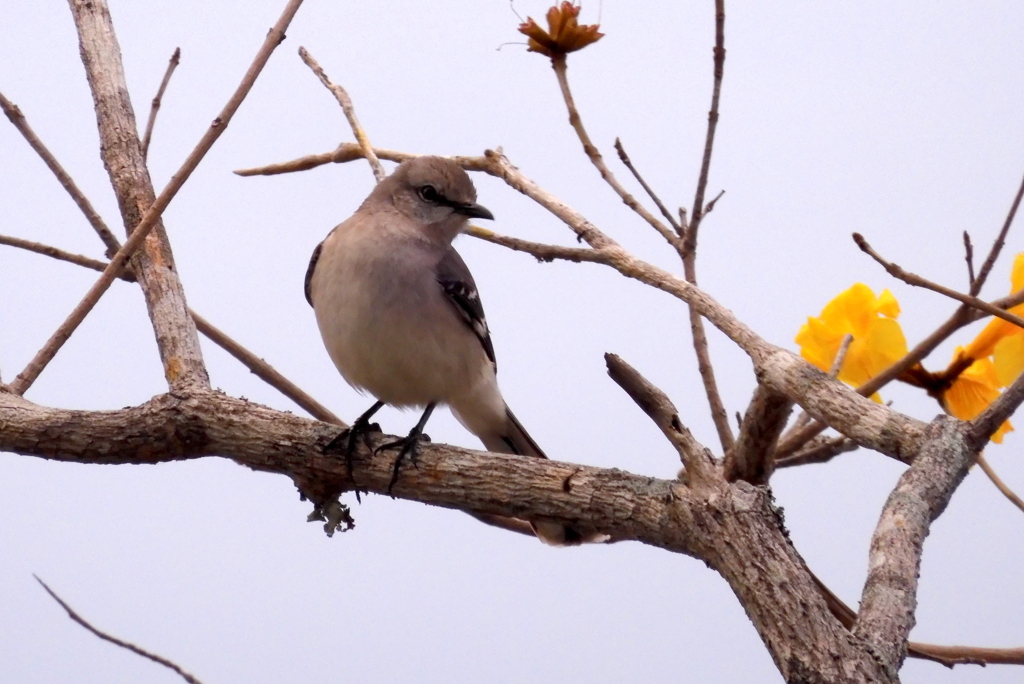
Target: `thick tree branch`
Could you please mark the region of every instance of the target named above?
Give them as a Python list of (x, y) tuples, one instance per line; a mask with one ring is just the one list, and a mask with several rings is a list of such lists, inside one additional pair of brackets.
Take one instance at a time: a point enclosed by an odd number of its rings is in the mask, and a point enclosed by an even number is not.
[(774, 459), (775, 444), (785, 425), (792, 411), (793, 402), (788, 398), (772, 392), (761, 385), (758, 385), (741, 424), (739, 435), (732, 449), (725, 454), (724, 473), (727, 481), (744, 480), (753, 484), (766, 484), (775, 468)]
[[(117, 198), (126, 233), (130, 235), (156, 198), (137, 132), (138, 128), (128, 92), (120, 51), (109, 10), (104, 0), (69, 0), (78, 33), (81, 54), (92, 93), (101, 143), (101, 155)], [(157, 219), (141, 247), (131, 258), (132, 269), (143, 291), (169, 387), (173, 390), (182, 390), (194, 386), (209, 387), (209, 380), (194, 324), (188, 314), (183, 289), (177, 274), (171, 249), (161, 220)]]
[(667, 395), (651, 383), (631, 366), (615, 354), (606, 353), (605, 358), (609, 375), (655, 423), (677, 451), (685, 468), (689, 485), (696, 489), (706, 488), (713, 475), (714, 461), (709, 451), (694, 438), (692, 434), (681, 422), (677, 410)]
[[(602, 469), (527, 457), (485, 453), (428, 443), (419, 457), (419, 467), (404, 470), (393, 490), (394, 496), (478, 514), (527, 519), (540, 517), (579, 523), (622, 540), (632, 540), (704, 559), (730, 583), (785, 677), (791, 681), (826, 682), (894, 681), (882, 675), (875, 660), (833, 617), (785, 533), (766, 491), (741, 482), (730, 486), (720, 482), (703, 496), (677, 482), (642, 477), (614, 469)], [(388, 490), (393, 468), (393, 452), (377, 454), (360, 444), (350, 473), (344, 459), (324, 455), (324, 448), (337, 434), (337, 428), (208, 391), (186, 396), (162, 395), (138, 407), (116, 411), (74, 411), (41, 407), (9, 393), (0, 393), (0, 449), (64, 461), (100, 463), (152, 463), (220, 454), (256, 470), (286, 474), (317, 504), (325, 504), (352, 487), (383, 494)], [(370, 448), (385, 443), (389, 436), (370, 435)], [(814, 673), (810, 678), (799, 679), (800, 673)]]
[[(791, 546), (765, 490), (742, 483), (715, 487), (705, 497), (678, 483), (633, 475), (617, 469), (607, 470), (526, 457), (483, 453), (437, 444), (426, 444), (418, 468), (403, 471), (394, 491), (395, 496), (465, 511), (481, 519), (546, 517), (584, 522), (621, 540), (633, 540), (704, 559), (730, 583), (789, 681), (837, 682), (890, 681), (868, 664), (875, 661), (831, 616), (818, 587)], [(355, 453), (351, 477), (343, 459), (324, 455), (324, 448), (338, 433), (334, 427), (213, 392), (184, 397), (161, 395), (138, 407), (114, 411), (79, 411), (41, 407), (10, 393), (0, 392), (0, 449), (67, 462), (110, 464), (151, 464), (220, 454), (252, 469), (288, 475), (320, 506), (355, 486), (385, 495), (391, 477), (393, 454), (361, 448)], [(913, 644), (933, 657), (953, 662), (1024, 662), (1024, 649), (991, 649)], [(858, 670), (872, 670), (865, 681), (834, 670), (842, 658)], [(801, 671), (824, 673), (808, 680), (791, 677)], [(371, 448), (393, 438), (374, 435)], [(519, 532), (522, 526), (498, 525)]]
[(853, 629), (854, 634), (868, 642), (887, 670), (894, 676), (906, 657), (907, 639), (915, 621), (917, 587), (923, 543), (932, 523), (944, 510), (954, 492), (965, 476), (979, 449), (977, 443), (972, 443), (968, 433), (968, 424), (946, 416), (940, 416), (928, 427), (920, 451), (887, 500), (871, 541), (868, 575), (862, 595), (860, 611)]

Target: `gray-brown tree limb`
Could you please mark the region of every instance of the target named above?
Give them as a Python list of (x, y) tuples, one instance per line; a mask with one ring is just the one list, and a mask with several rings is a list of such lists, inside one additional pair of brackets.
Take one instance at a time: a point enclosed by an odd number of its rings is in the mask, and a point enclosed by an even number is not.
[[(767, 492), (742, 482), (730, 485), (718, 478), (699, 496), (680, 483), (637, 476), (615, 469), (602, 469), (540, 459), (483, 453), (444, 445), (425, 445), (417, 468), (405, 470), (393, 490), (394, 496), (473, 513), (527, 519), (537, 517), (582, 522), (617, 539), (632, 540), (700, 558), (723, 575), (742, 602), (785, 677), (795, 682), (797, 673), (819, 673), (809, 681), (832, 682), (887, 681), (873, 656), (833, 617), (787, 537)], [(74, 411), (41, 407), (10, 393), (0, 393), (0, 449), (77, 463), (152, 463), (220, 455), (257, 470), (288, 475), (314, 503), (323, 504), (352, 487), (383, 494), (388, 490), (393, 468), (393, 453), (376, 454), (360, 445), (350, 475), (343, 459), (324, 455), (324, 447), (337, 435), (337, 428), (206, 390), (184, 397), (163, 394), (138, 407), (116, 411)], [(369, 446), (377, 447), (389, 438), (372, 434)], [(842, 669), (832, 655), (841, 655)]]
[[(92, 93), (101, 143), (101, 156), (117, 198), (126, 233), (131, 234), (156, 198), (138, 134), (138, 128), (127, 87), (120, 51), (109, 10), (104, 0), (87, 1), (71, 0), (70, 4), (78, 33), (81, 56)], [(181, 390), (195, 385), (209, 387), (209, 380), (194, 324), (187, 311), (184, 292), (177, 274), (172, 253), (162, 220), (158, 217), (140, 249), (131, 256), (130, 263), (144, 294), (169, 387), (173, 390)]]
[[(619, 540), (633, 540), (701, 558), (724, 576), (736, 593), (789, 681), (856, 682), (896, 680), (881, 675), (874, 657), (861, 650), (863, 644), (836, 622), (788, 538), (766, 490), (741, 482), (729, 484), (719, 475), (712, 476), (707, 487), (697, 491), (680, 483), (636, 476), (617, 469), (601, 469), (567, 463), (478, 452), (445, 445), (425, 445), (418, 468), (405, 470), (394, 488), (394, 496), (480, 515), (527, 519), (539, 516), (586, 524)], [(343, 459), (324, 454), (324, 447), (337, 435), (337, 428), (207, 390), (188, 396), (161, 395), (141, 406), (115, 411), (76, 411), (41, 407), (8, 392), (0, 392), (0, 449), (61, 461), (84, 463), (154, 463), (221, 455), (252, 469), (286, 475), (318, 506), (334, 500), (340, 492), (356, 488), (385, 495), (392, 475), (393, 454), (371, 451), (391, 438), (376, 434), (355, 454), (351, 476)], [(857, 675), (838, 673), (835, 659), (823, 657), (824, 653), (840, 654)], [(942, 417), (946, 430), (967, 430), (968, 424)], [(823, 672), (823, 676), (800, 680), (799, 672)]]

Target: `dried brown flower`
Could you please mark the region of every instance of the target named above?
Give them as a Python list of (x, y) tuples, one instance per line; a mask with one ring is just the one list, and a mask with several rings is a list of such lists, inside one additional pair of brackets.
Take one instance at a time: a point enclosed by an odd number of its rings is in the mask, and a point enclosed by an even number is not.
[(579, 25), (577, 18), (581, 8), (566, 0), (551, 7), (546, 16), (549, 27), (548, 31), (543, 30), (532, 18), (528, 17), (526, 22), (520, 25), (518, 30), (529, 38), (527, 50), (540, 53), (552, 58), (579, 50), (599, 40), (605, 34), (599, 33), (599, 25)]

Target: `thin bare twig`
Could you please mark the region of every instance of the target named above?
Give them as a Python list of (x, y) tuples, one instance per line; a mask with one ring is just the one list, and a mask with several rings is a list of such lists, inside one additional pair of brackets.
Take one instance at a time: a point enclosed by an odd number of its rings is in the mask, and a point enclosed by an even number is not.
[(908, 271), (894, 263), (888, 261), (875, 251), (861, 234), (855, 232), (852, 237), (860, 249), (885, 268), (890, 275), (905, 282), (910, 285), (924, 288), (943, 295), (986, 313), (1003, 319), (1024, 329), (1024, 319), (1007, 311), (994, 306), (974, 296), (958, 292), (940, 285)]
[(1024, 196), (1024, 177), (1022, 180), (1003, 225), (978, 273), (970, 292), (974, 297), (979, 294), (1005, 243), (1005, 239), (1013, 222), (1017, 211)]
[(1024, 501), (1006, 485), (988, 463), (983, 454), (979, 454), (976, 461), (978, 465), (1001, 493), (1017, 507), (1024, 512)]
[(973, 260), (973, 245), (969, 233), (965, 230), (963, 233), (963, 239), (965, 250), (965, 259), (967, 267), (969, 279), (969, 291), (973, 292), (976, 279)]
[[(233, 171), (238, 176), (274, 175), (307, 170), (331, 163), (346, 163), (365, 158), (362, 148), (356, 143), (347, 142), (340, 144), (333, 152), (309, 155), (285, 162)], [(491, 162), (483, 156), (453, 156), (448, 157), (467, 171), (487, 171), (491, 166)], [(399, 163), (421, 155), (377, 147), (372, 147), (372, 151), (377, 158)]]
[(556, 260), (564, 260), (579, 263), (584, 262), (607, 263), (607, 256), (605, 252), (599, 249), (585, 248), (578, 248), (534, 242), (499, 234), (486, 228), (471, 223), (464, 232), (473, 237), (517, 251), (528, 253), (535, 257), (538, 261), (549, 262)]
[(603, 157), (591, 140), (583, 125), (580, 115), (574, 101), (567, 79), (567, 62), (565, 54), (556, 54), (552, 58), (552, 63), (569, 115), (569, 121), (581, 142), (585, 153), (602, 177), (626, 205), (653, 227), (668, 243), (681, 253), (683, 247), (682, 240), (638, 202), (618, 181), (605, 163)]
[(783, 468), (809, 464), (826, 463), (842, 453), (847, 453), (858, 449), (859, 445), (845, 437), (841, 435), (837, 437), (825, 437), (819, 436), (810, 441), (805, 448), (793, 454), (775, 461), (776, 470)]
[[(107, 267), (108, 263), (85, 256), (73, 253), (40, 243), (0, 234), (0, 245), (5, 245), (22, 249), (101, 272)], [(131, 282), (135, 281), (134, 275), (129, 269), (120, 275), (121, 279)]]
[(840, 373), (850, 346), (853, 340), (853, 334), (847, 333), (842, 339), (835, 358), (829, 372), (829, 377), (833, 378), (837, 378)]
[[(702, 318), (693, 305), (688, 305), (688, 309), (693, 345), (698, 364), (698, 369), (703, 383), (711, 414), (724, 453), (728, 453), (735, 448), (735, 440), (729, 423), (727, 411), (718, 389), (710, 354), (709, 345)], [(684, 275), (687, 281), (696, 286), (696, 243), (693, 243), (693, 249), (687, 250), (683, 255)], [(696, 233), (692, 224), (687, 231), (687, 236)]]
[(609, 375), (638, 405), (655, 423), (676, 449), (680, 456), (687, 474), (690, 486), (697, 487), (707, 484), (712, 476), (712, 459), (710, 453), (692, 435), (679, 419), (678, 412), (667, 395), (651, 383), (627, 363), (615, 354), (606, 353), (605, 358)]
[[(584, 241), (595, 249), (618, 250), (626, 254), (616, 242), (587, 219), (525, 175), (509, 161), (500, 148), (485, 151), (481, 166), (463, 166), (468, 170), (479, 170), (500, 179), (513, 189), (528, 197), (551, 213), (573, 231), (578, 239)], [(479, 158), (464, 158), (469, 162), (477, 165)]]
[[(725, 57), (724, 38), (724, 23), (725, 19), (724, 0), (716, 0), (715, 5), (716, 32), (715, 45), (713, 52), (714, 82), (704, 149), (691, 218), (688, 226), (680, 209), (685, 229), (683, 244), (681, 253), (686, 281), (697, 286), (696, 257), (698, 229), (705, 214), (704, 199), (712, 155), (715, 133), (719, 116), (718, 112)], [(728, 414), (718, 389), (703, 320), (694, 307), (689, 305), (688, 310), (694, 350), (711, 415), (724, 452), (729, 453), (735, 451), (736, 443), (728, 419)], [(708, 206), (710, 211), (717, 198)]]
[(683, 228), (667, 209), (658, 196), (642, 177), (632, 163), (622, 144), (620, 139), (616, 138), (614, 145), (620, 159), (647, 193), (648, 195), (675, 230), (680, 239), (684, 237), (684, 232)]
[(290, 0), (276, 25), (272, 28), (232, 97), (165, 188), (155, 200), (121, 249), (115, 254), (99, 279), (37, 354), (9, 386), (11, 391), (20, 395), (28, 389), (126, 266), (128, 260), (153, 228), (168, 205), (212, 146), (224, 131), (276, 47), (284, 38), (284, 32), (303, 0)]
[(188, 309), (199, 331), (242, 363), (255, 375), (277, 389), (318, 420), (334, 424), (344, 428), (348, 427), (346, 423), (271, 366), (210, 323), (193, 310)]
[(357, 119), (352, 101), (347, 92), (343, 87), (332, 82), (319, 64), (304, 47), (299, 47), (299, 53), (300, 57), (319, 79), (323, 85), (329, 89), (335, 97), (342, 108), (363, 155), (369, 163), (377, 182), (381, 182), (387, 175), (375, 153), (367, 135)]
[(86, 217), (107, 248), (105, 256), (112, 257), (120, 247), (119, 241), (109, 229), (89, 201), (60, 164), (31, 128), (20, 109), (0, 93), (0, 106), (7, 117), (41, 158)]
[(71, 619), (99, 638), (166, 667), (175, 672), (190, 684), (202, 684), (199, 680), (171, 661), (143, 649), (131, 643), (124, 641), (99, 630), (93, 626), (78, 614), (42, 580), (38, 576), (32, 575), (44, 589), (65, 611)]
[(708, 123), (704, 151), (692, 211), (692, 215), (687, 232), (684, 248), (689, 251), (696, 249), (697, 231), (705, 214), (704, 201), (712, 155), (715, 134), (719, 117), (719, 104), (726, 52), (724, 45), (724, 33), (725, 13), (724, 0), (715, 0), (715, 12), (716, 34), (713, 58), (714, 69), (712, 98), (708, 116)]
[[(467, 171), (483, 172), (500, 179), (514, 189), (530, 198), (566, 224), (580, 239), (598, 250), (617, 248), (617, 243), (563, 202), (528, 178), (505, 157), (500, 147), (494, 150), (486, 150), (484, 156), (454, 156), (448, 157)], [(344, 143), (331, 153), (307, 156), (286, 162), (234, 171), (241, 176), (272, 175), (305, 170), (329, 163), (345, 163), (364, 158), (362, 151), (356, 143)], [(399, 162), (414, 158), (420, 155), (381, 148), (374, 148), (374, 152), (379, 158)]]
[(705, 207), (704, 214), (705, 216), (712, 212), (717, 203), (725, 194), (725, 189), (719, 191), (719, 192), (713, 199), (709, 201)]
[[(728, 453), (735, 448), (735, 439), (729, 424), (728, 415), (718, 388), (711, 359), (709, 346), (702, 318), (693, 305), (688, 305), (688, 309), (693, 345), (698, 364), (698, 368), (704, 387), (710, 410), (724, 453)], [(691, 249), (685, 251), (682, 257), (684, 268), (684, 275), (687, 281), (696, 286), (696, 243), (694, 242)], [(695, 225), (691, 224), (686, 236), (695, 235)]]
[(180, 61), (181, 49), (177, 47), (169, 61), (166, 71), (156, 94), (151, 103), (151, 108), (144, 134), (140, 147), (143, 159), (147, 159), (148, 151), (157, 114), (162, 103), (162, 99), (173, 73)]
[[(189, 313), (195, 322), (197, 329), (208, 338), (246, 366), (249, 370), (293, 401), (316, 419), (343, 427), (347, 427), (346, 423), (267, 363), (214, 326), (193, 310), (189, 308)], [(0, 235), (0, 244), (8, 245), (102, 272), (107, 267), (107, 263), (36, 242)], [(119, 276), (123, 281), (135, 282), (135, 276), (129, 269)]]

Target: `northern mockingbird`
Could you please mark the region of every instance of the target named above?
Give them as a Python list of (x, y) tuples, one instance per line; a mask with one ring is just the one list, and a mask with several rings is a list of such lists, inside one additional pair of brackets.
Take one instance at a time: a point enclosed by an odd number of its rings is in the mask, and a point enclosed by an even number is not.
[[(415, 459), (418, 440), (434, 407), (447, 404), (461, 424), (480, 439), (489, 451), (547, 458), (507, 406), (497, 385), (495, 355), (480, 298), (470, 271), (451, 243), (473, 218), (494, 219), (490, 211), (476, 202), (476, 191), (467, 173), (450, 159), (428, 156), (406, 161), (372, 191), (353, 216), (336, 227), (314, 251), (305, 279), (305, 295), (313, 308), (326, 349), (344, 379), (357, 390), (368, 392), (379, 400), (351, 427), (349, 449), (357, 432), (368, 428), (370, 416), (385, 404), (400, 408), (425, 407), (424, 414), (405, 440), (385, 446), (400, 446), (392, 486), (397, 478), (404, 455)], [(536, 535), (549, 544), (565, 545), (597, 540), (595, 536), (553, 521), (531, 520)]]

